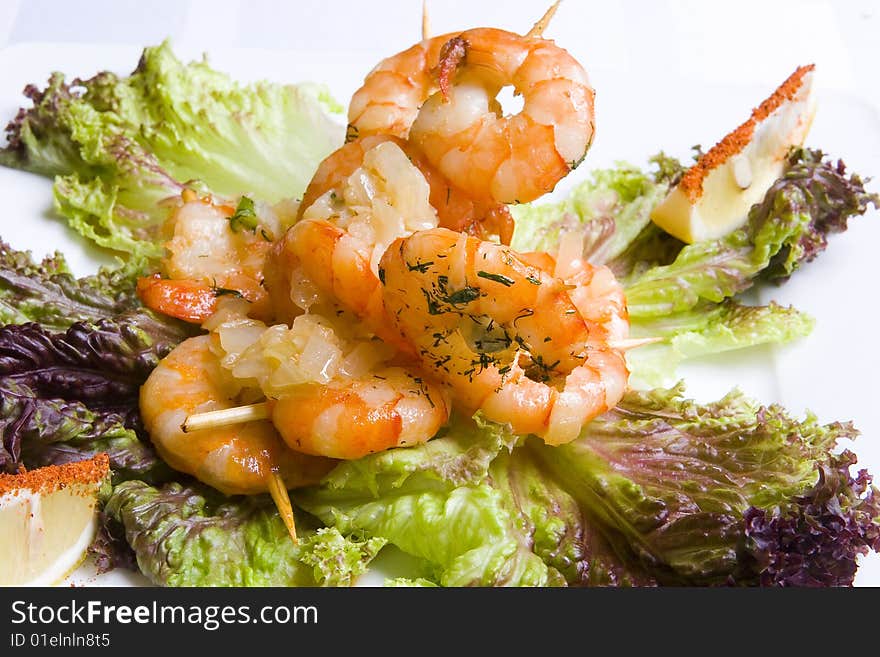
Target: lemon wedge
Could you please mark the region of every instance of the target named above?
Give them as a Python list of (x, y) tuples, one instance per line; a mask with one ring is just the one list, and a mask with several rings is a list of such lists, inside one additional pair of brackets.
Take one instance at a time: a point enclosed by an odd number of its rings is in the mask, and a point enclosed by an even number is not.
[(109, 462), (106, 454), (100, 454), (89, 460), (57, 466), (49, 466), (14, 475), (0, 474), (0, 586), (45, 586), (58, 583), (81, 563), (94, 536), (97, 524), (96, 513), (98, 491), (108, 472)]
[(751, 117), (699, 158), (698, 162), (686, 172), (679, 183), (651, 213), (651, 219), (664, 230), (687, 243), (718, 238), (745, 224), (750, 207), (761, 200), (769, 187), (783, 174), (789, 149), (803, 143), (815, 113), (815, 102), (812, 90), (814, 65), (800, 67), (751, 113)]

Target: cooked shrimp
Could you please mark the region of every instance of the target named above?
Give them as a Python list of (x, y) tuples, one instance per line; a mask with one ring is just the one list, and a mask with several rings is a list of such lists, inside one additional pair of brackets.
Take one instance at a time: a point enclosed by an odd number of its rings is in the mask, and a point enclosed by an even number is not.
[(310, 313), (297, 317), (291, 326), (279, 325), (268, 327), (255, 320), (235, 316), (232, 306), (232, 314), (225, 317), (225, 308), (210, 321), (214, 351), (220, 355), (220, 363), (243, 384), (257, 386), (270, 401), (272, 421), (287, 444), (297, 452), (343, 459), (355, 459), (376, 451), (424, 442), (433, 437), (449, 418), (449, 404), (446, 392), (414, 370), (390, 364), (395, 352), (379, 341), (356, 337), (357, 327)]
[(279, 320), (287, 321), (316, 304), (337, 306), (352, 312), (379, 336), (404, 348), (385, 313), (378, 276), (378, 260), (389, 244), (398, 237), (437, 225), (436, 211), (430, 206), (428, 183), (398, 145), (384, 139), (351, 144), (336, 155), (336, 172), (320, 169), (307, 193), (301, 220), (291, 228), (273, 250), (267, 263), (265, 283)]
[(272, 409), (272, 419), (281, 436), (292, 449), (310, 454), (342, 459), (354, 459), (389, 448), (409, 446), (427, 441), (448, 421), (449, 409), (445, 394), (440, 387), (401, 367), (386, 367), (359, 377), (333, 381), (326, 385), (301, 386), (276, 401)]
[(612, 342), (625, 340), (629, 332), (628, 313), (624, 291), (608, 267), (593, 265), (583, 258), (583, 235), (573, 232), (563, 233), (556, 258), (544, 253), (527, 254), (523, 257), (562, 280), (569, 288), (569, 296), (581, 316), (585, 319), (601, 326), (606, 332), (608, 341)]
[(600, 287), (592, 291), (590, 317), (582, 316), (570, 293), (570, 285), (535, 266), (527, 264), (508, 248), (442, 229), (419, 232), (393, 243), (381, 260), (384, 302), (403, 339), (415, 343), (425, 370), (450, 386), (457, 402), (469, 412), (482, 410), (490, 420), (510, 424), (515, 432), (536, 434), (552, 445), (574, 440), (586, 422), (616, 404), (624, 392), (628, 375), (622, 353), (608, 346), (609, 326), (616, 331), (626, 320), (625, 316), (606, 322), (604, 316), (618, 313), (619, 286)]
[[(593, 91), (585, 71), (571, 55), (551, 41), (490, 28), (479, 28), (429, 39), (381, 62), (366, 78), (363, 86), (353, 95), (349, 110), (350, 135), (389, 134), (410, 139), (453, 186), (476, 198), (488, 198), (498, 203), (528, 202), (553, 189), (557, 182), (580, 163), (590, 146), (594, 133)], [(505, 117), (496, 97), (500, 89), (511, 84), (525, 102), (521, 113)]]
[(269, 475), (278, 471), (288, 488), (293, 488), (317, 483), (335, 464), (332, 460), (297, 453), (286, 446), (268, 420), (190, 432), (183, 432), (182, 425), (190, 414), (235, 407), (240, 387), (220, 365), (219, 360), (210, 350), (210, 336), (199, 336), (184, 341), (159, 363), (141, 389), (140, 406), (143, 421), (158, 452), (171, 467), (194, 476), (201, 481), (227, 494), (253, 494), (267, 492)]
[(366, 152), (382, 143), (391, 142), (398, 146), (423, 175), (430, 189), (429, 203), (436, 210), (440, 226), (463, 232), (468, 232), (484, 239), (496, 238), (503, 243), (509, 243), (513, 233), (514, 225), (513, 219), (506, 205), (478, 200), (453, 187), (427, 160), (412, 144), (390, 135), (374, 135), (350, 141), (322, 161), (306, 190), (299, 207), (299, 217), (320, 198), (329, 192), (333, 192), (341, 199), (344, 182), (362, 166)]
[(382, 60), (366, 77), (363, 84), (353, 95), (348, 112), (348, 139), (375, 135), (391, 135), (406, 139), (422, 104), (439, 87), (436, 72), (443, 46), (456, 34), (447, 34), (425, 40), (404, 51)]
[[(549, 191), (583, 159), (593, 138), (593, 91), (584, 70), (568, 53), (551, 42), (541, 39), (529, 39), (496, 29), (485, 28), (468, 31), (456, 38), (455, 47), (446, 49), (450, 56), (456, 58), (457, 78), (445, 93), (434, 93), (422, 107), (410, 131), (410, 138), (454, 185), (475, 196), (488, 193), (497, 202), (514, 203), (531, 201)], [(503, 116), (495, 98), (502, 87), (510, 84), (523, 98), (523, 111), (513, 116)]]
[(157, 273), (151, 276), (139, 278), (136, 286), (137, 294), (145, 306), (163, 314), (192, 323), (201, 323), (216, 311), (218, 295), (216, 289), (197, 281), (164, 279)]
[(437, 212), (440, 226), (449, 229), (470, 234), (484, 240), (496, 240), (503, 244), (509, 244), (512, 239), (515, 225), (513, 217), (507, 205), (489, 199), (473, 197), (454, 186), (415, 148), (407, 142), (406, 151), (412, 161), (424, 175), (430, 189), (430, 202)]
[(248, 217), (249, 224), (245, 227), (233, 219), (236, 210), (234, 206), (189, 192), (168, 220), (173, 229), (173, 237), (165, 244), (168, 254), (160, 264), (165, 277), (142, 279), (138, 288), (145, 305), (165, 314), (196, 323), (202, 322), (214, 311), (216, 304), (212, 301), (218, 294), (229, 293), (238, 294), (253, 302), (258, 315), (267, 301), (267, 294), (262, 284), (264, 262), (271, 246), (274, 229), (271, 221), (261, 222), (254, 217)]

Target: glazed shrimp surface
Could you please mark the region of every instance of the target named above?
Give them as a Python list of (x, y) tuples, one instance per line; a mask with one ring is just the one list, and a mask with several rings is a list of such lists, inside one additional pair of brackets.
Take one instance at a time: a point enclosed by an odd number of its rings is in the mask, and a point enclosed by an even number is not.
[(430, 190), (424, 177), (397, 144), (382, 138), (349, 145), (332, 156), (335, 176), (320, 169), (306, 194), (300, 221), (290, 228), (273, 250), (267, 263), (265, 282), (279, 321), (288, 321), (315, 305), (336, 306), (352, 312), (374, 332), (403, 350), (407, 347), (396, 336), (384, 311), (378, 274), (378, 260), (392, 240), (419, 230), (438, 226), (437, 216), (429, 201)]
[(358, 377), (331, 382), (324, 386), (299, 387), (274, 403), (272, 414), (273, 422), (290, 448), (309, 454), (324, 455), (341, 459), (354, 459), (389, 448), (410, 446), (430, 440), (448, 420), (449, 408), (446, 395), (440, 387), (402, 367), (384, 367)]
[(443, 45), (457, 34), (451, 33), (424, 40), (403, 51), (381, 61), (366, 77), (363, 84), (353, 95), (348, 109), (348, 139), (375, 135), (391, 135), (406, 139), (422, 104), (439, 87), (436, 73)]
[[(429, 39), (380, 63), (353, 97), (349, 110), (350, 135), (388, 134), (408, 138), (453, 185), (476, 198), (489, 198), (498, 203), (528, 202), (553, 189), (557, 182), (582, 161), (592, 141), (594, 129), (594, 92), (582, 67), (568, 52), (544, 38), (523, 36), (493, 28), (479, 28)], [(521, 113), (505, 117), (495, 97), (504, 86), (512, 86), (525, 102)]]
[(181, 427), (187, 417), (195, 413), (218, 410), (239, 405), (240, 386), (221, 366), (219, 360), (210, 349), (210, 336), (198, 336), (185, 341), (173, 350), (153, 371), (141, 390), (140, 407), (143, 420), (153, 443), (160, 455), (171, 467), (194, 476), (203, 482), (227, 494), (254, 494), (268, 491), (267, 479), (272, 472), (278, 472), (288, 487), (293, 488), (317, 483), (335, 464), (332, 460), (301, 454), (288, 448), (270, 422), (262, 421), (185, 433)]
[(424, 442), (433, 437), (449, 418), (449, 403), (446, 392), (411, 368), (393, 364), (395, 351), (380, 341), (357, 335), (359, 327), (343, 318), (330, 319), (311, 313), (298, 316), (291, 326), (277, 325), (269, 327), (236, 312), (231, 301), (209, 323), (212, 329), (213, 348), (223, 366), (243, 385), (257, 386), (271, 401), (271, 418), (287, 445), (298, 452), (342, 459), (355, 459), (377, 451)]
[(558, 251), (555, 258), (545, 253), (526, 254), (526, 258), (563, 281), (569, 288), (568, 295), (582, 317), (601, 326), (605, 331), (609, 342), (621, 341), (627, 339), (629, 332), (628, 310), (622, 286), (608, 267), (593, 265), (583, 258), (584, 235), (576, 231), (569, 231), (562, 234)]
[(248, 217), (250, 224), (244, 227), (233, 220), (235, 204), (197, 195), (187, 190), (167, 221), (173, 236), (165, 244), (167, 255), (161, 262), (162, 274), (139, 280), (138, 290), (141, 298), (148, 307), (189, 322), (200, 323), (214, 312), (218, 291), (233, 291), (253, 302), (257, 313), (268, 303), (266, 291), (262, 286), (264, 264), (273, 239), (281, 234), (282, 221), (273, 209), (260, 204), (260, 218)]
[(391, 142), (400, 148), (407, 156), (412, 164), (421, 172), (429, 186), (429, 204), (437, 211), (439, 225), (449, 229), (471, 233), (483, 239), (497, 239), (506, 245), (512, 239), (514, 225), (512, 216), (506, 205), (477, 200), (451, 185), (439, 171), (431, 165), (423, 155), (407, 141), (390, 135), (379, 134), (356, 139), (347, 143), (322, 161), (306, 190), (299, 206), (299, 217), (320, 198), (329, 192), (334, 192), (338, 198), (347, 178), (363, 165), (365, 153), (382, 143)]
[[(425, 370), (451, 387), (457, 403), (470, 413), (481, 409), (490, 420), (510, 424), (516, 433), (534, 433), (552, 445), (574, 440), (585, 423), (617, 403), (625, 390), (628, 374), (622, 353), (608, 346), (609, 330), (619, 331), (627, 319), (618, 310), (623, 291), (600, 276), (591, 277), (583, 291), (574, 290), (582, 297), (576, 305), (566, 282), (524, 261), (508, 248), (443, 229), (433, 229), (395, 241), (382, 259), (383, 299), (402, 337), (415, 343)], [(586, 317), (580, 313), (579, 305), (590, 311)], [(594, 278), (597, 287), (588, 287)]]

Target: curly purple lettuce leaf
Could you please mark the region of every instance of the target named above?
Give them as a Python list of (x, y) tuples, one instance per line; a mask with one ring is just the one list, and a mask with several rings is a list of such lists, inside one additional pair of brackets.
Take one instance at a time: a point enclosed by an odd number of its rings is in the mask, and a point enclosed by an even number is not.
[(34, 323), (0, 327), (0, 437), (0, 470), (15, 472), (22, 466), (30, 468), (84, 459), (102, 451), (109, 453), (114, 480), (139, 478), (151, 481), (167, 479), (170, 472), (151, 447), (141, 426), (138, 405), (139, 389), (155, 365), (183, 338), (178, 332), (149, 314), (132, 312), (116, 320), (102, 319), (95, 323), (78, 322), (63, 333), (51, 333)]
[(110, 455), (115, 477), (160, 480), (169, 472), (143, 438), (138, 411), (138, 389), (161, 358), (189, 334), (189, 328), (179, 322), (162, 318), (143, 308), (134, 293), (135, 268), (102, 271), (95, 275), (77, 279), (70, 275), (60, 255), (36, 264), (27, 253), (17, 251), (0, 242), (0, 319), (7, 325), (0, 327), (0, 405), (3, 411), (1, 423), (0, 470), (14, 473), (19, 467), (32, 467), (81, 459), (106, 450)]
[(97, 322), (77, 322), (63, 333), (50, 333), (37, 323), (0, 326), (0, 382), (14, 381), (28, 386), (42, 397), (82, 402), (92, 408), (124, 411), (136, 407), (139, 389), (158, 362), (178, 344), (184, 335), (145, 311), (122, 315), (117, 319), (102, 319)]
[(856, 463), (855, 455), (847, 450), (818, 467), (819, 478), (814, 487), (785, 506), (770, 509), (748, 508), (744, 515), (744, 572), (732, 578), (732, 582), (755, 580), (763, 586), (846, 586), (852, 583), (858, 567), (857, 556), (880, 550), (880, 493), (871, 486), (871, 477), (862, 469), (853, 477), (849, 468)]
[(762, 202), (751, 210), (749, 219), (751, 234), (758, 236), (767, 222), (783, 220), (798, 222), (800, 229), (782, 244), (781, 248), (771, 257), (761, 277), (767, 280), (783, 281), (802, 265), (815, 259), (828, 245), (828, 235), (845, 231), (851, 217), (864, 215), (870, 205), (880, 209), (880, 195), (866, 191), (862, 178), (857, 174), (847, 175), (846, 167), (842, 160), (832, 161), (826, 159), (821, 150), (797, 149), (789, 157), (789, 169), (771, 186)]
[(114, 482), (130, 479), (141, 479), (154, 482), (167, 481), (174, 473), (159, 457), (151, 445), (137, 435), (137, 431), (129, 426), (130, 418), (115, 410), (94, 410), (79, 402), (42, 397), (28, 386), (8, 379), (0, 379), (0, 471), (15, 472), (22, 466), (31, 469), (48, 465), (57, 465), (89, 458), (99, 453), (107, 453), (110, 459), (111, 473)]
[[(580, 439), (557, 450), (539, 446), (536, 453), (544, 464), (561, 479), (625, 561), (648, 571), (662, 584), (719, 585), (738, 572), (740, 583), (761, 584), (759, 572), (746, 576), (742, 568), (746, 513), (752, 508), (786, 512), (814, 487), (819, 476), (834, 459), (833, 450), (839, 441), (857, 434), (848, 423), (819, 424), (812, 415), (797, 421), (777, 406), (762, 407), (734, 392), (714, 404), (701, 405), (682, 398), (680, 389), (668, 391), (630, 392), (616, 409), (589, 425)], [(816, 555), (803, 555), (809, 561)]]
[(630, 313), (635, 320), (640, 321), (691, 310), (704, 302), (718, 303), (748, 289), (761, 279), (774, 280), (784, 279), (805, 263), (811, 261), (826, 247), (828, 234), (845, 230), (849, 217), (864, 215), (869, 206), (880, 207), (880, 196), (866, 191), (863, 180), (856, 174), (848, 176), (843, 162), (829, 162), (821, 151), (797, 148), (790, 154), (788, 170), (769, 188), (762, 202), (751, 207), (747, 225), (721, 238), (683, 246), (672, 263), (644, 268), (637, 263), (630, 263), (632, 274), (624, 279)]
[(385, 544), (385, 539), (354, 534), (345, 537), (337, 529), (321, 527), (307, 516), (297, 514), (299, 542), (295, 545), (268, 495), (228, 498), (204, 485), (171, 483), (157, 488), (136, 480), (115, 486), (105, 506), (106, 513), (123, 527), (128, 544), (132, 546), (140, 571), (156, 584), (175, 586), (351, 586)]
[[(426, 578), (443, 585), (726, 585), (763, 585), (784, 583), (775, 573), (796, 563), (819, 582), (850, 585), (853, 572), (838, 568), (831, 576), (826, 552), (836, 536), (837, 561), (852, 561), (868, 548), (875, 548), (880, 522), (873, 489), (868, 490), (865, 476), (830, 478), (842, 465), (834, 454), (836, 443), (857, 433), (848, 423), (819, 424), (812, 415), (797, 421), (778, 406), (763, 407), (735, 392), (710, 405), (685, 399), (680, 388), (628, 393), (618, 407), (591, 423), (576, 442), (553, 448), (534, 438), (517, 438), (501, 427), (481, 421), (469, 427), (462, 420), (444, 435), (423, 446), (389, 452), (341, 464), (317, 487), (298, 493), (297, 501), (307, 510), (344, 533), (358, 530), (384, 539), (425, 562)], [(798, 545), (784, 535), (794, 522), (823, 526), (828, 537)], [(451, 477), (445, 465), (454, 461), (467, 477)]]

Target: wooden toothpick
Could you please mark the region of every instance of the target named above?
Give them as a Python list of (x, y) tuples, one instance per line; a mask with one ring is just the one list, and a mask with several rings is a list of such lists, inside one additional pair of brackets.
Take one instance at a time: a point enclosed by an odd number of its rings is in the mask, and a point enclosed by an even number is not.
[(183, 432), (190, 432), (207, 429), (253, 421), (264, 420), (271, 418), (271, 407), (269, 401), (231, 408), (194, 414), (187, 417), (181, 426)]
[(422, 40), (426, 40), (430, 38), (431, 35), (430, 24), (427, 0), (423, 0), (422, 9), (422, 24), (421, 28), (422, 36)]
[(298, 540), (292, 506), (286, 486), (280, 474), (273, 471), (267, 478), (268, 490), (291, 537), (294, 543), (297, 544)]
[(614, 341), (609, 341), (608, 346), (617, 350), (624, 351), (664, 341), (664, 338), (658, 337), (651, 337), (649, 338), (633, 338)]
[(538, 38), (542, 37), (543, 33), (546, 29), (556, 12), (562, 0), (556, 0), (545, 13), (533, 26), (525, 36), (526, 39)]

